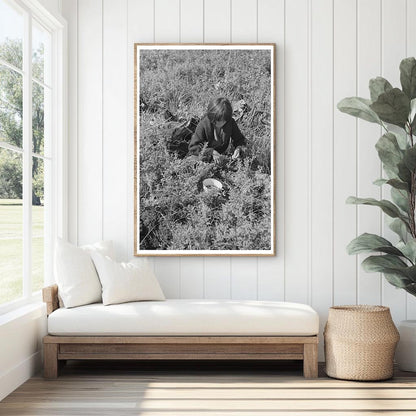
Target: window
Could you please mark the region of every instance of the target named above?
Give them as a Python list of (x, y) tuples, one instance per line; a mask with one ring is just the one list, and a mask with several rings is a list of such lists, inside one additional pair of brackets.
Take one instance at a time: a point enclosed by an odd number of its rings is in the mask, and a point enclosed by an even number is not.
[(32, 299), (46, 283), (52, 282), (52, 241), (64, 229), (62, 221), (63, 215), (59, 210), (63, 203), (57, 197), (62, 194), (63, 160), (62, 156), (63, 138), (63, 84), (63, 39), (65, 27), (64, 23), (52, 17), (30, 0), (0, 0), (0, 313)]

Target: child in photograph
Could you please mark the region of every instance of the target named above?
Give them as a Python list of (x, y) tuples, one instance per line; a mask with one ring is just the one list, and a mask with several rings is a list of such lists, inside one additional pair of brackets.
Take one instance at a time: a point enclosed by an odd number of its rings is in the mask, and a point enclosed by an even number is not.
[(206, 114), (198, 124), (189, 144), (189, 154), (195, 156), (199, 155), (204, 148), (202, 160), (220, 162), (224, 156), (231, 143), (235, 149), (231, 159), (235, 159), (243, 156), (246, 139), (238, 127), (236, 122), (232, 117), (233, 110), (230, 102), (227, 98), (220, 97), (210, 101)]

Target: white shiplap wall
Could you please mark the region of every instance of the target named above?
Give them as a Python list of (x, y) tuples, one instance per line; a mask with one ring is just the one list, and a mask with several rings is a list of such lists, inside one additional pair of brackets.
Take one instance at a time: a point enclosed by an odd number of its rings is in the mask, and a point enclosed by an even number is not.
[(157, 258), (153, 266), (168, 297), (209, 298), (271, 299), (306, 302), (318, 310), (324, 323), (329, 305), (350, 303), (381, 303), (391, 306), (395, 320), (416, 317), (416, 301), (385, 283), (378, 274), (369, 275), (360, 270), (359, 259), (346, 255), (345, 246), (358, 232), (386, 232), (380, 212), (370, 207), (355, 207), (344, 204), (347, 195), (380, 196), (380, 190), (371, 184), (381, 172), (374, 146), (380, 132), (376, 126), (360, 122), (337, 111), (335, 105), (343, 97), (357, 94), (367, 96), (368, 78), (381, 74), (398, 85), (398, 65), (401, 58), (416, 54), (416, 29), (411, 18), (416, 12), (416, 0), (117, 0), (62, 0), (62, 10), (69, 23), (70, 83), (70, 139), (69, 154), (70, 176), (70, 239), (80, 245), (103, 238), (115, 240), (118, 257), (123, 260), (131, 258), (133, 250), (133, 42), (274, 42), (277, 46), (277, 223), (278, 255), (273, 258)]

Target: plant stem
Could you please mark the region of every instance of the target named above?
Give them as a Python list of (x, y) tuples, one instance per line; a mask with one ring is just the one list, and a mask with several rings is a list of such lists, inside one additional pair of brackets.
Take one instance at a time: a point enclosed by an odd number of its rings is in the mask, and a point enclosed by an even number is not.
[[(416, 171), (412, 171), (414, 172), (411, 172), (411, 183), (409, 199), (409, 213), (411, 233), (413, 238), (416, 238), (416, 234), (415, 213), (416, 187)], [(411, 124), (409, 122), (409, 129), (410, 141), (412, 148), (413, 146), (413, 133)]]

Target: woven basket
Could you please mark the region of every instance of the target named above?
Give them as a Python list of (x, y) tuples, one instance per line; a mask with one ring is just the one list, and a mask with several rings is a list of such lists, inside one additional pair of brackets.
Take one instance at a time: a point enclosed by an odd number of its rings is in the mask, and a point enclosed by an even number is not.
[(353, 306), (339, 306), (330, 308), (328, 320), (324, 332), (326, 368), (327, 375), (334, 378), (349, 380), (384, 380), (393, 377), (393, 361), (395, 349), (399, 339), (399, 333), (392, 320), (389, 308), (382, 306), (357, 305)]

